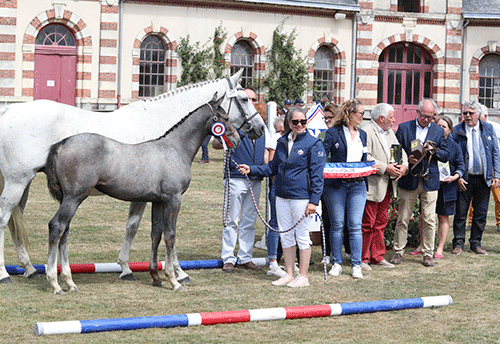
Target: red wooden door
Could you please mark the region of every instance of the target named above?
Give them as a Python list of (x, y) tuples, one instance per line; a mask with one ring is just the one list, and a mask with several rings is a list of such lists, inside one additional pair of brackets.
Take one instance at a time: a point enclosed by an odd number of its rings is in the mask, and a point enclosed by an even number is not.
[(76, 82), (76, 60), (77, 50), (74, 38), (68, 29), (61, 25), (54, 24), (44, 27), (37, 37), (35, 49), (34, 82), (33, 99), (47, 99), (71, 105), (75, 105)]
[(411, 44), (398, 43), (390, 46), (383, 51), (379, 59), (378, 86), (378, 103), (384, 102), (392, 105), (395, 110), (395, 122), (392, 129), (396, 129), (399, 124), (417, 117), (418, 102), (424, 97), (428, 98), (432, 97), (433, 67), (432, 60), (429, 54), (418, 46)]

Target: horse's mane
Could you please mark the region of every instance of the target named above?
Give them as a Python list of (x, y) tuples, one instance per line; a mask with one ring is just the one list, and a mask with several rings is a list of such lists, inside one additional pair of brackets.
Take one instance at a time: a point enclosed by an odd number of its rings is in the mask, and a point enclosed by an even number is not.
[(156, 140), (158, 140), (163, 138), (173, 131), (185, 122), (189, 117), (200, 109), (204, 106), (209, 104), (211, 102), (208, 102), (201, 105), (200, 106), (189, 113), (181, 119), (174, 125), (169, 129), (161, 136)]
[(217, 79), (193, 84), (187, 85), (151, 98), (146, 99), (134, 102), (116, 111), (134, 116), (140, 116), (147, 111), (150, 114), (156, 111), (159, 115), (166, 116), (167, 122), (167, 128), (172, 128), (194, 111), (204, 104), (208, 103), (212, 98), (215, 92), (218, 92), (219, 96), (223, 95), (228, 87), (226, 79)]

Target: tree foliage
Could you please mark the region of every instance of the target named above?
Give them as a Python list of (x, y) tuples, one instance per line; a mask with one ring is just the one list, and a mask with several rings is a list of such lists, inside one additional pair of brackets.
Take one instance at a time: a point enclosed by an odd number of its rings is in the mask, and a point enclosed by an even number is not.
[(300, 97), (307, 90), (308, 74), (308, 68), (305, 60), (301, 55), (302, 51), (294, 46), (294, 42), (298, 34), (295, 27), (290, 34), (283, 32), (283, 22), (274, 30), (272, 46), (268, 54), (268, 59), (270, 67), (263, 83), (268, 89), (266, 99), (268, 101), (274, 101), (280, 104), (286, 99), (294, 99)]
[[(181, 77), (177, 84), (179, 86), (196, 83), (214, 78), (222, 78), (225, 67), (224, 55), (221, 51), (221, 46), (226, 38), (227, 34), (226, 30), (220, 25), (215, 29), (213, 38), (209, 39), (203, 46), (199, 41), (191, 44), (189, 34), (186, 38), (181, 38), (177, 50), (181, 61), (182, 71)], [(211, 45), (209, 44), (211, 40)]]

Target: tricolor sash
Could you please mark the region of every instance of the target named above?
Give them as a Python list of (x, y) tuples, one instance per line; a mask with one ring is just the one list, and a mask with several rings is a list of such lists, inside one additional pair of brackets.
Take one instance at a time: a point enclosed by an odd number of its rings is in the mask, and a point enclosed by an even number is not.
[(339, 178), (354, 178), (365, 177), (376, 173), (376, 169), (373, 167), (376, 161), (369, 161), (365, 162), (346, 162), (330, 163), (326, 163), (324, 169), (324, 179)]

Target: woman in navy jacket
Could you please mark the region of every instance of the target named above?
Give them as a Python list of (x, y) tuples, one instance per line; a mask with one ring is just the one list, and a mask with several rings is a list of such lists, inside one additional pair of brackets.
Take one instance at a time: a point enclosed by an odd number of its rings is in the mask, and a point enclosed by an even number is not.
[[(361, 266), (362, 234), (361, 226), (364, 207), (366, 202), (367, 186), (365, 178), (351, 178), (347, 179), (325, 179), (324, 199), (329, 212), (331, 229), (330, 238), (333, 255), (333, 266), (329, 273), (330, 275), (337, 276), (342, 273), (342, 248), (344, 221), (346, 221), (349, 232), (349, 240), (351, 248), (351, 268), (353, 278), (362, 278)], [(340, 107), (334, 119), (333, 127), (327, 130), (324, 144), (326, 155), (331, 154), (331, 162), (358, 162), (367, 160), (367, 133), (357, 127), (362, 123), (364, 114), (364, 107), (358, 99), (345, 101)]]
[[(276, 150), (273, 160), (266, 165), (255, 166), (239, 165), (239, 171), (244, 174), (249, 174), (264, 177), (277, 175), (273, 182), (276, 188), (276, 206), (278, 225), (281, 231), (285, 231), (293, 226), (304, 214), (310, 215), (315, 213), (323, 191), (323, 170), (326, 158), (321, 140), (309, 134), (306, 129), (306, 110), (295, 107), (289, 110), (286, 116), (286, 122), (291, 129), (278, 139)], [(302, 287), (310, 285), (307, 277), (311, 253), (311, 243), (309, 235), (309, 225), (310, 219), (307, 215), (294, 230), (280, 234), (286, 271), (287, 275), (272, 283), (274, 285), (287, 285), (291, 287)], [(294, 280), (295, 254), (295, 244), (299, 249), (299, 273)]]

